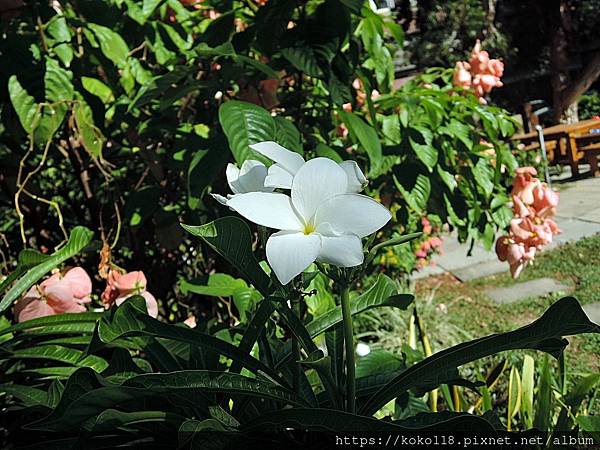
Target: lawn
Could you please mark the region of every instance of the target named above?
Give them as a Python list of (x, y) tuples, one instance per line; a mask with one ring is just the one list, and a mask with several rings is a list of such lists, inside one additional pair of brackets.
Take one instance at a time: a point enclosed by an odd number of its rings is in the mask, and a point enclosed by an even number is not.
[[(423, 306), (422, 316), (438, 349), (454, 344), (454, 337), (459, 329), (474, 338), (493, 333), (507, 331), (526, 324), (540, 316), (546, 308), (559, 298), (569, 294), (576, 297), (582, 305), (600, 301), (600, 234), (577, 242), (566, 244), (540, 254), (533, 265), (526, 268), (517, 280), (513, 280), (507, 272), (463, 283), (458, 281), (447, 275), (420, 280), (416, 285), (417, 299)], [(529, 298), (510, 304), (500, 305), (493, 302), (486, 296), (485, 289), (493, 287), (507, 286), (542, 277), (551, 277), (570, 287), (569, 292), (559, 292), (543, 297)], [(566, 351), (567, 366), (574, 373), (599, 372), (600, 367), (600, 335), (583, 335), (569, 338), (570, 344)]]

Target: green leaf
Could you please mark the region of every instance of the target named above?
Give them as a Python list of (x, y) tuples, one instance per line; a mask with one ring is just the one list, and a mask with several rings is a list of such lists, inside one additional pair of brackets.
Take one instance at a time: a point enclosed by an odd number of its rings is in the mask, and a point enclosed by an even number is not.
[(129, 379), (122, 385), (143, 389), (157, 393), (185, 392), (194, 390), (204, 393), (221, 393), (229, 395), (240, 394), (279, 401), (292, 405), (299, 405), (303, 403), (292, 391), (270, 382), (248, 377), (233, 373), (215, 371), (187, 370), (163, 374), (143, 374)]
[(244, 278), (253, 284), (264, 296), (268, 296), (272, 289), (270, 279), (261, 267), (252, 252), (252, 237), (248, 225), (242, 220), (234, 216), (227, 216), (205, 225), (195, 226), (182, 224), (183, 228), (191, 234), (199, 237), (214, 250), (222, 256), (240, 272)]
[(145, 411), (125, 412), (110, 408), (102, 411), (96, 417), (92, 417), (83, 423), (81, 427), (87, 431), (97, 433), (106, 432), (120, 428), (130, 428), (138, 425), (142, 425), (141, 429), (146, 429), (145, 426), (151, 426), (155, 423), (168, 423), (168, 425), (177, 427), (186, 419), (182, 416), (164, 411)]
[(409, 142), (412, 149), (416, 156), (427, 168), (431, 172), (436, 165), (438, 160), (438, 150), (434, 147), (432, 142), (433, 138), (432, 132), (429, 129), (421, 127), (414, 127), (409, 130)]
[(556, 425), (555, 430), (560, 431), (567, 431), (571, 429), (571, 425), (572, 417), (576, 416), (579, 408), (587, 396), (591, 394), (600, 382), (600, 374), (596, 373), (587, 376), (578, 381), (578, 382), (564, 399), (564, 404), (562, 408)]
[(234, 100), (223, 103), (219, 110), (219, 120), (226, 136), (232, 153), (237, 163), (240, 165), (247, 159), (255, 159), (270, 165), (269, 160), (263, 156), (251, 150), (249, 145), (265, 141), (271, 141), (276, 139), (276, 126), (273, 118), (268, 111), (261, 107), (250, 103)]
[(179, 83), (183, 78), (189, 74), (190, 70), (188, 67), (182, 66), (176, 66), (166, 74), (154, 77), (150, 79), (142, 85), (137, 94), (128, 107), (128, 112), (135, 108), (140, 108), (161, 96), (171, 88)]
[(568, 342), (562, 336), (586, 333), (600, 333), (600, 327), (590, 321), (576, 299), (569, 297), (565, 297), (553, 304), (541, 317), (531, 324), (510, 332), (492, 335), (460, 344), (437, 353), (412, 366), (373, 395), (361, 411), (367, 414), (372, 414), (391, 400), (419, 384), (434, 384), (444, 377), (449, 371), (469, 362), (503, 351), (515, 349), (534, 349), (544, 351), (556, 357), (561, 354)]
[(51, 333), (55, 332), (57, 328), (61, 332), (70, 330), (69, 326), (74, 325), (73, 330), (81, 330), (78, 326), (82, 323), (89, 324), (94, 324), (102, 315), (102, 313), (90, 312), (85, 312), (83, 313), (66, 313), (43, 317), (38, 318), (15, 324), (8, 328), (2, 329), (0, 331), (0, 335), (2, 335), (19, 331), (39, 328)]
[(311, 77), (322, 78), (324, 74), (319, 64), (319, 61), (313, 49), (303, 46), (305, 47), (290, 47), (282, 49), (281, 52), (282, 56), (290, 62), (295, 68)]
[(100, 45), (101, 51), (107, 59), (115, 63), (116, 67), (123, 68), (127, 65), (127, 60), (129, 52), (129, 48), (121, 36), (116, 32), (107, 27), (92, 23), (88, 23), (87, 27), (93, 31)]
[(283, 117), (278, 116), (273, 118), (275, 122), (276, 130), (275, 141), (284, 147), (288, 149), (302, 154), (301, 139), (300, 133), (291, 120), (289, 120)]
[(133, 336), (152, 336), (186, 343), (212, 351), (237, 361), (250, 371), (257, 374), (261, 373), (270, 377), (283, 385), (287, 385), (276, 372), (231, 344), (215, 337), (186, 327), (164, 324), (146, 314), (145, 307), (145, 301), (140, 295), (127, 300), (114, 311), (111, 319), (103, 318), (100, 322), (98, 330), (98, 336), (103, 343), (110, 344), (123, 338)]
[[(414, 296), (407, 294), (398, 294), (397, 284), (386, 275), (380, 274), (373, 286), (356, 298), (351, 300), (351, 311), (352, 315), (358, 314), (367, 310), (378, 307), (396, 307), (402, 309), (406, 309), (414, 299)], [(306, 325), (306, 327), (311, 337), (315, 337), (330, 329), (342, 321), (342, 315), (341, 306), (338, 306), (325, 314), (316, 318)]]
[(520, 410), (522, 398), (522, 386), (521, 381), (518, 370), (513, 366), (511, 370), (509, 378), (508, 393), (507, 420), (507, 430), (510, 431), (511, 427), (512, 420), (519, 410)]
[(347, 127), (354, 140), (359, 142), (361, 146), (367, 153), (370, 163), (370, 168), (367, 174), (375, 178), (379, 175), (379, 171), (382, 159), (382, 149), (380, 140), (375, 129), (362, 120), (359, 116), (351, 112), (339, 111), (340, 117)]
[(38, 345), (28, 348), (23, 348), (9, 352), (8, 357), (14, 359), (39, 359), (56, 361), (81, 367), (89, 367), (99, 372), (105, 369), (109, 365), (106, 361), (98, 356), (90, 355), (86, 356), (83, 351), (57, 345)]
[(188, 281), (183, 280), (180, 284), (181, 293), (185, 295), (190, 292), (202, 295), (217, 297), (229, 297), (234, 295), (239, 289), (248, 289), (248, 286), (244, 280), (235, 278), (229, 275), (217, 273), (200, 278)]
[(80, 79), (85, 90), (99, 98), (104, 104), (112, 103), (115, 99), (114, 95), (110, 87), (98, 79), (84, 76)]
[(15, 280), (28, 270), (46, 260), (49, 256), (40, 253), (32, 249), (24, 249), (19, 254), (17, 258), (17, 266), (0, 284), (0, 293), (4, 292), (6, 288), (10, 286)]
[(38, 265), (29, 270), (25, 275), (21, 277), (0, 302), (0, 313), (4, 311), (28, 289), (44, 275), (66, 260), (76, 255), (90, 243), (93, 233), (88, 229), (81, 226), (76, 226), (71, 232), (68, 242), (59, 250), (54, 253), (48, 258)]
[(0, 387), (0, 392), (6, 395), (10, 395), (16, 398), (25, 406), (37, 406), (46, 405), (47, 393), (43, 390), (34, 388), (27, 386), (12, 384), (2, 384)]
[(29, 135), (31, 135), (39, 122), (41, 115), (41, 110), (36, 103), (33, 97), (29, 95), (19, 82), (15, 74), (9, 78), (8, 86), (9, 94), (13, 107), (15, 110), (23, 128)]
[(535, 383), (534, 379), (535, 371), (535, 363), (533, 358), (529, 355), (525, 355), (523, 360), (522, 375), (521, 377), (522, 381), (522, 395), (521, 410), (525, 419), (524, 421), (528, 429), (533, 427), (533, 404)]
[(89, 154), (96, 158), (101, 158), (104, 139), (103, 135), (99, 128), (95, 126), (93, 119), (93, 114), (91, 109), (85, 101), (79, 100), (73, 107), (73, 115), (82, 145)]
[(547, 355), (545, 355), (542, 365), (540, 376), (538, 383), (539, 386), (536, 401), (535, 415), (534, 422), (534, 427), (539, 430), (545, 432), (549, 431), (553, 414), (553, 410), (552, 379), (552, 375), (550, 369), (549, 359)]

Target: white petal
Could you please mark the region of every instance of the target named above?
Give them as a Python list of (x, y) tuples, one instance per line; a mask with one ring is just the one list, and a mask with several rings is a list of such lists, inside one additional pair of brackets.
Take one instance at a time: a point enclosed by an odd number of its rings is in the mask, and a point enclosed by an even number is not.
[(284, 285), (288, 284), (292, 279), (303, 271), (317, 259), (321, 245), (321, 239), (319, 235), (315, 233), (307, 235), (301, 232), (293, 232), (281, 231), (270, 236), (267, 242), (266, 249), (267, 260), (275, 273), (280, 282)]
[(329, 199), (320, 205), (317, 211), (315, 219), (315, 223), (319, 228), (319, 224), (327, 222), (337, 234), (354, 234), (359, 237), (363, 237), (371, 234), (383, 227), (391, 218), (391, 213), (382, 205), (371, 198), (360, 194), (343, 194)]
[(364, 174), (355, 161), (350, 160), (339, 163), (340, 167), (345, 171), (348, 179), (348, 186), (347, 193), (360, 193), (367, 184), (367, 180)]
[(262, 163), (255, 160), (246, 160), (240, 169), (238, 181), (244, 191), (239, 193), (258, 192), (269, 192), (273, 190), (269, 188), (265, 188), (264, 183), (267, 173), (267, 167)]
[(227, 205), (228, 199), (225, 197), (221, 195), (213, 193), (209, 194), (222, 205)]
[(272, 141), (266, 141), (250, 145), (250, 148), (263, 155), (275, 162), (280, 164), (284, 168), (294, 175), (305, 162), (301, 155), (295, 152), (291, 151)]
[(284, 169), (280, 164), (274, 164), (268, 168), (268, 174), (264, 182), (265, 187), (274, 188), (291, 189), (293, 178), (293, 174)]
[(240, 174), (240, 170), (235, 164), (229, 163), (226, 169), (226, 176), (229, 186), (231, 190), (234, 194), (238, 193), (242, 193), (242, 187), (238, 180)]
[(343, 169), (336, 163), (332, 160), (327, 158), (315, 158), (305, 163), (296, 174), (293, 180), (291, 193), (293, 205), (306, 222), (310, 221), (320, 204), (324, 201), (333, 196), (340, 194), (345, 193), (347, 188), (347, 176)]
[(355, 235), (327, 236), (321, 235), (321, 241), (322, 243), (318, 258), (318, 261), (331, 264), (342, 267), (350, 267), (357, 266), (363, 263), (364, 257), (362, 243), (360, 239)]
[(303, 225), (294, 210), (289, 196), (278, 193), (274, 193), (252, 192), (253, 193), (239, 194), (235, 195), (226, 202), (228, 206), (250, 221), (267, 227), (282, 230), (299, 230), (303, 229)]

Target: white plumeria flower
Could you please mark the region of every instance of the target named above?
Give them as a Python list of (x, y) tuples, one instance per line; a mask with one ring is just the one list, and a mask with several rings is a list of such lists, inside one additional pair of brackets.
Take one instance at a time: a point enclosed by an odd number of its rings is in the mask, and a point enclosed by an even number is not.
[(214, 198), (222, 204), (227, 205), (228, 200), (234, 195), (251, 192), (271, 192), (275, 189), (272, 187), (265, 187), (265, 180), (268, 172), (266, 166), (261, 162), (254, 160), (245, 160), (240, 169), (236, 165), (229, 163), (226, 170), (226, 175), (228, 183), (233, 195), (228, 194), (227, 197), (217, 194), (211, 194)]
[(269, 237), (266, 246), (267, 259), (280, 282), (285, 285), (315, 261), (327, 263), (342, 267), (353, 267), (363, 263), (364, 257), (361, 238), (377, 231), (390, 220), (391, 214), (384, 206), (367, 196), (348, 192), (348, 177), (344, 169), (329, 158), (314, 158), (299, 167), (292, 181), (291, 194), (255, 192), (235, 195), (227, 202), (228, 206), (250, 221), (269, 228), (280, 230)]
[[(295, 152), (291, 151), (272, 141), (267, 141), (249, 145), (253, 150), (275, 162), (268, 170), (268, 174), (265, 180), (265, 186), (276, 188), (291, 189), (293, 178), (305, 162), (302, 156)], [(343, 169), (348, 178), (347, 193), (356, 193), (361, 192), (367, 183), (367, 179), (355, 161), (344, 161), (338, 165)]]

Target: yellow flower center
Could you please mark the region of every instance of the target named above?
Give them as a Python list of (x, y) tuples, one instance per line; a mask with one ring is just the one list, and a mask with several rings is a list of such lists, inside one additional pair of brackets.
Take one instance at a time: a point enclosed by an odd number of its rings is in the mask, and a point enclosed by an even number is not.
[(307, 223), (309, 224), (305, 224), (303, 232), (306, 235), (308, 235), (315, 231), (316, 227), (311, 223)]

